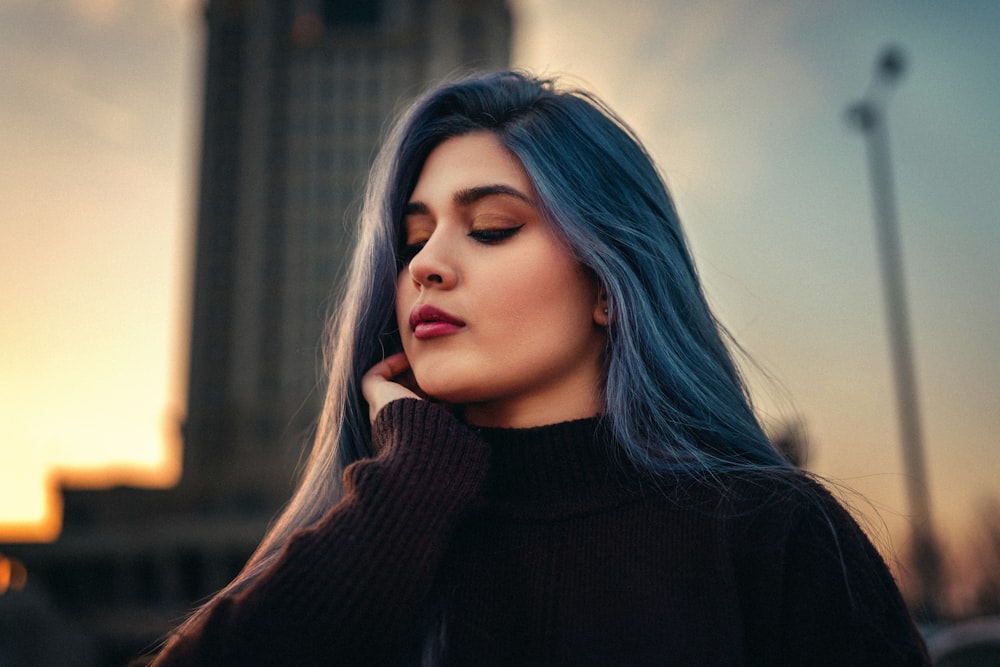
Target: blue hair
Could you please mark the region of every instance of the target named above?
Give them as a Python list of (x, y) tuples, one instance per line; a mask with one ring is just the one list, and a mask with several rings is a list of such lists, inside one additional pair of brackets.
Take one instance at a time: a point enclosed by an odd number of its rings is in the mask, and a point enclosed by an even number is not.
[(340, 475), (348, 464), (371, 454), (369, 415), (360, 387), (361, 375), (388, 354), (401, 349), (394, 310), (403, 211), (430, 151), (447, 139), (478, 131), (491, 132), (521, 162), (536, 190), (542, 212), (568, 243), (580, 263), (590, 269), (606, 290), (610, 309), (604, 390), (604, 417), (628, 460), (654, 477), (689, 475), (710, 479), (723, 470), (787, 472), (791, 467), (774, 449), (756, 419), (747, 391), (725, 341), (726, 334), (708, 307), (670, 195), (650, 156), (628, 126), (590, 93), (559, 89), (555, 82), (516, 72), (478, 74), (434, 89), (412, 105), (390, 133), (373, 165), (361, 215), (356, 249), (343, 294), (329, 328), (327, 394), (314, 446), (297, 492), (239, 577), (223, 593), (243, 587), (269, 564), (293, 532), (320, 519), (341, 496)]
[[(381, 358), (370, 342), (388, 339), (394, 330), (392, 292), (398, 269), (395, 253), (403, 209), (429, 153), (446, 139), (476, 131), (491, 131), (520, 161), (534, 185), (544, 214), (566, 240), (580, 262), (597, 276), (609, 296), (610, 318), (604, 413), (625, 454), (641, 468), (652, 473), (709, 472), (726, 467), (785, 466), (756, 420), (743, 382), (724, 341), (724, 331), (708, 307), (670, 195), (650, 157), (628, 126), (596, 99), (585, 92), (559, 90), (554, 83), (516, 72), (496, 72), (472, 77), (437, 88), (413, 106), (383, 149), (368, 195), (361, 253), (372, 260), (367, 274), (355, 271), (355, 284), (366, 278), (372, 288), (364, 308), (369, 317), (353, 326), (355, 347), (368, 346), (352, 381)], [(360, 444), (352, 436), (341, 440), (341, 464), (345, 466), (362, 454), (367, 435), (359, 428)], [(367, 412), (356, 390), (351, 411), (366, 425)]]

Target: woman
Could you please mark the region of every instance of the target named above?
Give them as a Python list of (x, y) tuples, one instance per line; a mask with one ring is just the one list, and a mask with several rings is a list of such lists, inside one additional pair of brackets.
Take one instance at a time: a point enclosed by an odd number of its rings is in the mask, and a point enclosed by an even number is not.
[(762, 432), (698, 281), (671, 199), (648, 155), (623, 123), (587, 93), (559, 90), (553, 82), (511, 72), (481, 75), (440, 87), (419, 100), (397, 125), (373, 167), (348, 287), (333, 328), (329, 390), (312, 456), (296, 496), (239, 577), (176, 631), (155, 664), (526, 665), (926, 664), (924, 648), (885, 565), (860, 529), (826, 491), (784, 462)]

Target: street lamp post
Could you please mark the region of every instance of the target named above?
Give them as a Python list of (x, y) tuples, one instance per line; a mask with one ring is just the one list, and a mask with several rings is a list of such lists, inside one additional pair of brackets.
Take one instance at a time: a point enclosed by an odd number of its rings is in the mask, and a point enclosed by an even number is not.
[(866, 140), (891, 351), (896, 392), (908, 498), (911, 512), (912, 544), (914, 563), (920, 586), (918, 599), (921, 615), (928, 620), (936, 619), (939, 611), (940, 562), (931, 520), (924, 452), (903, 275), (896, 206), (888, 142), (888, 134), (885, 109), (891, 91), (905, 72), (905, 57), (897, 47), (887, 47), (878, 58), (873, 79), (866, 96), (848, 108), (848, 119), (851, 125), (862, 132)]

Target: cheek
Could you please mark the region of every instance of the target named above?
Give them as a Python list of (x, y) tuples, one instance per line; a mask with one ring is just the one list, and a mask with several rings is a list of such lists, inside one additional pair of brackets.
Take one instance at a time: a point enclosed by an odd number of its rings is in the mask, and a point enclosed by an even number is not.
[(550, 254), (522, 271), (509, 274), (508, 289), (499, 290), (493, 304), (508, 315), (512, 323), (521, 323), (538, 328), (537, 334), (548, 336), (562, 336), (577, 331), (586, 332), (593, 317), (592, 311), (594, 299), (590, 282), (583, 274), (576, 263), (567, 258), (560, 257), (555, 261)]

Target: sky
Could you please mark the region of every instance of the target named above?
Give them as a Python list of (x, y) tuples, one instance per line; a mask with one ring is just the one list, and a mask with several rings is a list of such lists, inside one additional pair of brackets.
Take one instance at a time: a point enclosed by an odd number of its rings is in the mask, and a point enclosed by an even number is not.
[[(886, 548), (900, 548), (908, 533), (907, 506), (864, 141), (845, 121), (845, 109), (868, 88), (876, 55), (887, 44), (898, 44), (907, 53), (907, 72), (889, 102), (889, 128), (934, 525), (947, 541), (965, 539), (978, 512), (998, 490), (1000, 291), (1000, 130), (1000, 4), (995, 2), (730, 0), (721, 2), (554, 0), (515, 0), (515, 64), (593, 90), (634, 127), (659, 165), (674, 195), (710, 301), (747, 356), (743, 365), (766, 423), (802, 422), (810, 442), (809, 468), (854, 491), (859, 512), (885, 528)], [(177, 427), (184, 410), (203, 34), (198, 0), (0, 0), (0, 317), (0, 539), (52, 539), (58, 529), (58, 485), (169, 484), (179, 475)]]

